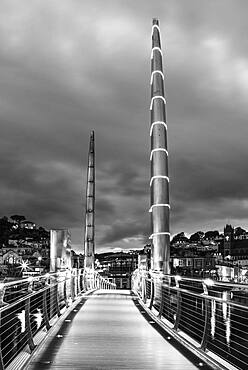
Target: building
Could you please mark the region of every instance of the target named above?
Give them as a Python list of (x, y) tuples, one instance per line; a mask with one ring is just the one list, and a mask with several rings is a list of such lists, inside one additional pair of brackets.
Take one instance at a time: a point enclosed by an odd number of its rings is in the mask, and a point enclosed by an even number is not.
[(210, 275), (215, 273), (216, 264), (216, 260), (214, 256), (213, 256), (205, 255), (207, 256), (177, 257), (172, 257), (171, 259), (172, 269), (174, 273), (178, 273), (184, 275), (191, 276), (189, 275), (196, 276), (201, 276)]
[(224, 233), (223, 256), (225, 257), (231, 255), (232, 251), (234, 236), (234, 230), (232, 226), (227, 224), (224, 228)]
[(50, 271), (52, 272), (56, 272), (59, 270), (64, 270), (67, 268), (71, 269), (71, 235), (68, 229), (57, 229), (55, 230), (51, 230), (50, 233)]
[(235, 235), (235, 231), (233, 227), (230, 225), (226, 225), (224, 229), (224, 237), (223, 244), (221, 249), (224, 259), (226, 259), (234, 261), (244, 260), (248, 259), (248, 237), (246, 232), (242, 235)]
[(20, 228), (23, 229), (27, 229), (32, 230), (36, 229), (36, 224), (31, 221), (25, 220), (24, 220), (20, 222)]
[(131, 289), (131, 277), (132, 273), (138, 266), (138, 259), (139, 251), (122, 251), (116, 253), (112, 252), (104, 253), (95, 255), (96, 267), (97, 271), (104, 277), (110, 281), (116, 284), (117, 289)]

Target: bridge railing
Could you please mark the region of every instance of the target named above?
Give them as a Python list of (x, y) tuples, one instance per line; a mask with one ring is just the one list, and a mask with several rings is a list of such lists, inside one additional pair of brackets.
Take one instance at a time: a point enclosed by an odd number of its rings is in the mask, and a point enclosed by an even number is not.
[(51, 327), (57, 320), (73, 303), (81, 294), (92, 291), (96, 289), (114, 289), (115, 285), (106, 280), (94, 271), (85, 271), (75, 269), (71, 271), (67, 270), (56, 273), (35, 277), (31, 277), (8, 283), (0, 283), (0, 370), (10, 368), (18, 359), (18, 369), (21, 369), (21, 363), (26, 361), (34, 349), (44, 337)]
[(138, 294), (145, 304), (157, 317), (170, 333), (194, 351), (202, 354), (211, 360), (228, 369), (232, 366), (239, 369), (248, 369), (248, 285), (225, 283), (208, 279), (204, 280), (152, 273), (136, 270), (133, 275), (132, 282), (133, 291)]

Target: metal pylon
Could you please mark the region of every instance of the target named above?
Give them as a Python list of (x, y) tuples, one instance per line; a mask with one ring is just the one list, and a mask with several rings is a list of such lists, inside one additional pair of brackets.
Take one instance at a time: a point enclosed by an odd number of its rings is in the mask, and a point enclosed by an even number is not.
[(90, 140), (88, 156), (87, 182), (86, 197), (85, 225), (84, 246), (84, 257), (85, 255), (84, 264), (85, 269), (94, 269), (95, 240), (95, 149), (94, 134), (93, 130), (90, 135)]
[(152, 28), (152, 42), (151, 65), (151, 102), (150, 106), (151, 118), (150, 134), (151, 138), (151, 152), (150, 156), (151, 164), (151, 176), (150, 183), (151, 205), (150, 209), (151, 215), (152, 233), (150, 237), (153, 246), (152, 259), (152, 269), (156, 271), (161, 271), (165, 273), (169, 273), (170, 243), (169, 220), (170, 209), (169, 200), (168, 154), (167, 141), (166, 105), (166, 101), (164, 91), (164, 77), (163, 70), (159, 23), (158, 19), (153, 19)]

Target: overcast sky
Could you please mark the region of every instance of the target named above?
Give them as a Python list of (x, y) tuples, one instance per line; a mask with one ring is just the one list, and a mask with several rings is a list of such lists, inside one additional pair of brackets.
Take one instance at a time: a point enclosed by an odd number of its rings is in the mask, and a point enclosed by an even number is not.
[(149, 195), (149, 179), (150, 173), (149, 152), (150, 148), (149, 125), (151, 23), (153, 17), (159, 17), (163, 51), (168, 124), (171, 216), (171, 234), (183, 231), (190, 233), (200, 230), (223, 229), (225, 222), (248, 229), (248, 45), (248, 0), (163, 0), (159, 1), (123, 0), (31, 0), (0, 0), (0, 165), (1, 171), (0, 194), (0, 215), (21, 214), (47, 228), (71, 228), (73, 247), (78, 250), (82, 244), (83, 234), (87, 157), (90, 130), (95, 129), (96, 145), (96, 245), (98, 251), (120, 247), (125, 248), (142, 247), (150, 234)]

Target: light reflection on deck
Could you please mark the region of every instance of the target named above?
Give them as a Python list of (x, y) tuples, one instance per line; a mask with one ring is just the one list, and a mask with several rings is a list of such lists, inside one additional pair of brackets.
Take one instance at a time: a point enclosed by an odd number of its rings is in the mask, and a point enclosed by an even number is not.
[[(27, 369), (57, 369), (111, 369), (115, 370), (122, 369), (153, 369), (188, 370), (197, 368), (160, 335), (145, 319), (136, 308), (129, 291), (117, 290), (110, 291), (102, 290), (94, 293), (81, 308), (78, 312), (72, 312), (67, 319), (55, 337), (48, 339), (41, 353), (38, 353), (33, 359)], [(72, 321), (69, 320), (72, 314)]]

